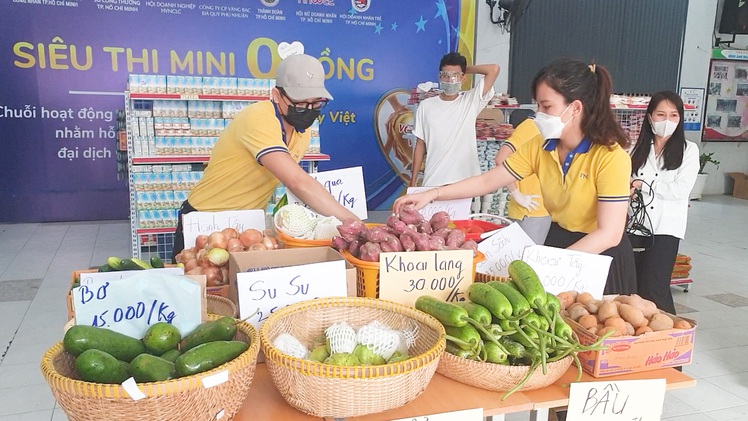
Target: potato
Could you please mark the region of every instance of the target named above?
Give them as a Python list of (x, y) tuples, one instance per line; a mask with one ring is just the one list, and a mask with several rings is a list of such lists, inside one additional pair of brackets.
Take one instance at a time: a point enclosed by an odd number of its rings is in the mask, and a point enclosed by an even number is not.
[(594, 301), (594, 298), (587, 292), (585, 292), (577, 295), (576, 302), (580, 303), (585, 304), (590, 301)]
[(648, 321), (640, 310), (632, 305), (628, 304), (621, 304), (620, 313), (621, 317), (636, 328), (647, 325)]
[(620, 295), (616, 297), (615, 296), (614, 301), (622, 303), (628, 304), (630, 300), (630, 296), (624, 295)]
[(577, 294), (573, 291), (566, 291), (568, 292), (563, 292), (558, 294), (557, 297), (559, 300), (561, 304), (561, 309), (565, 309), (572, 305), (573, 304)]
[(627, 334), (629, 336), (633, 336), (635, 333), (635, 328), (629, 322), (625, 322)]
[(652, 316), (648, 325), (654, 332), (672, 329), (674, 325), (673, 319), (666, 314), (662, 313), (657, 313)]
[(649, 328), (651, 327), (645, 325), (638, 328), (635, 332), (635, 336), (639, 336), (643, 335), (647, 333), (653, 332), (652, 328)]
[(648, 318), (660, 311), (656, 308), (656, 304), (649, 300), (643, 298), (636, 294), (631, 294), (628, 304), (632, 305), (638, 309), (643, 313), (644, 317)]
[(593, 327), (591, 327), (586, 330), (592, 334), (596, 335), (597, 333), (600, 329), (597, 324)]
[(680, 319), (675, 322), (673, 327), (676, 329), (689, 329), (692, 327), (690, 323), (688, 321), (681, 319)]
[(599, 308), (598, 315), (598, 319), (602, 322), (604, 322), (608, 319), (612, 317), (619, 317), (619, 313), (617, 308), (613, 301), (604, 301)]
[(594, 299), (589, 301), (585, 302), (585, 307), (591, 315), (592, 314), (596, 314), (598, 311), (601, 301), (595, 300)]
[(591, 328), (597, 328), (597, 318), (593, 315), (585, 315), (581, 317), (580, 317), (578, 321), (579, 324), (584, 328), (589, 330)]
[(609, 327), (605, 327), (597, 332), (598, 337), (599, 336), (603, 336), (607, 334), (607, 333), (611, 331), (614, 333), (610, 336), (613, 337), (622, 336), (621, 332), (616, 329), (616, 327), (612, 326), (607, 326)]
[(614, 327), (617, 333), (617, 334), (613, 336), (624, 336), (628, 334), (628, 330), (626, 326), (626, 322), (622, 318), (618, 317), (611, 317), (605, 320), (605, 327)]
[(572, 320), (577, 321), (583, 316), (588, 315), (589, 315), (589, 313), (584, 306), (580, 305), (581, 306), (571, 307), (569, 310), (569, 316)]

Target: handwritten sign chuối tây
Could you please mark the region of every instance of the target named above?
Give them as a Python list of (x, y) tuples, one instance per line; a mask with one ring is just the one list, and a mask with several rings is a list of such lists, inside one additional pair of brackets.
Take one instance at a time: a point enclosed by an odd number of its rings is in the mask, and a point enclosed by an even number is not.
[(416, 299), (422, 295), (428, 295), (450, 302), (466, 300), (467, 289), (473, 281), (472, 269), (473, 265), (473, 250), (443, 250), (441, 251), (420, 251), (389, 253), (381, 253), (379, 264), (379, 298), (396, 302), (414, 307)]

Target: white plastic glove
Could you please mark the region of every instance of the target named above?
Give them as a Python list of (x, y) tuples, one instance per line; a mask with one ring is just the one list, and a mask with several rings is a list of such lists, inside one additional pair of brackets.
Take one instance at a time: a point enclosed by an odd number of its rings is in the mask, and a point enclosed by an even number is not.
[(522, 193), (519, 189), (515, 189), (514, 191), (510, 192), (512, 199), (519, 205), (531, 211), (536, 210), (539, 206), (538, 202), (534, 199), (540, 197), (537, 195), (527, 195)]

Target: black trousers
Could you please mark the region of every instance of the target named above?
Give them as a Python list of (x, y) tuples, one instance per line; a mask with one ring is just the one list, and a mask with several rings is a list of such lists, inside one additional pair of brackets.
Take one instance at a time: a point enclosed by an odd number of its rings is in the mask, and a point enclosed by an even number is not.
[(658, 308), (675, 315), (675, 308), (670, 287), (671, 275), (677, 256), (680, 239), (669, 235), (655, 235), (649, 247), (642, 251), (634, 252), (637, 278), (637, 289), (639, 295), (654, 302)]
[(198, 210), (191, 206), (186, 199), (182, 204), (179, 210), (178, 215), (178, 222), (175, 233), (174, 240), (172, 255), (172, 262), (176, 264), (175, 258), (177, 254), (184, 250), (185, 246), (184, 242), (184, 238), (182, 216), (187, 214)]
[[(618, 294), (629, 295), (637, 292), (636, 271), (633, 252), (628, 236), (623, 234), (620, 243), (616, 246), (604, 251), (599, 254), (613, 257), (604, 290), (604, 294)], [(567, 248), (588, 234), (585, 233), (568, 231), (557, 224), (553, 221), (544, 245), (561, 248)]]

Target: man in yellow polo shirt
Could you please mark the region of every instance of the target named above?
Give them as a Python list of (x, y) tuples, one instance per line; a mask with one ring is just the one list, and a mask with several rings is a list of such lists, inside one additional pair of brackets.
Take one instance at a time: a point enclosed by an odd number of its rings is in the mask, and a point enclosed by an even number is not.
[(271, 99), (251, 104), (238, 113), (221, 135), (214, 148), (202, 179), (192, 190), (181, 208), (173, 252), (174, 256), (184, 248), (184, 242), (181, 216), (193, 211), (215, 212), (233, 210), (264, 209), (279, 182), (283, 183), (291, 192), (318, 213), (340, 219), (349, 218), (358, 219), (351, 211), (338, 203), (325, 188), (301, 168), (298, 164), (308, 147), (311, 135), (308, 129), (332, 96), (324, 87), (325, 74), (321, 63), (315, 58), (308, 55), (300, 54), (287, 57), (278, 66), (276, 77), (276, 86), (271, 92)]
[[(522, 180), (507, 186), (511, 196), (507, 209), (508, 218), (518, 222), (520, 226), (536, 244), (544, 244), (547, 235), (551, 224), (551, 218), (543, 205), (539, 180), (536, 175), (532, 174)], [(508, 139), (502, 145), (495, 157), (495, 165), (500, 165), (504, 160), (529, 141), (542, 136), (532, 120), (528, 118), (519, 124)]]

